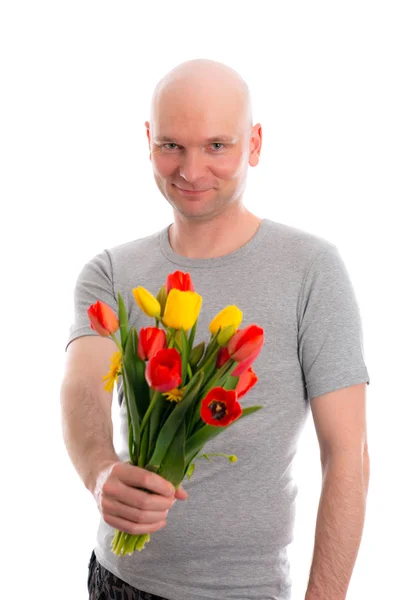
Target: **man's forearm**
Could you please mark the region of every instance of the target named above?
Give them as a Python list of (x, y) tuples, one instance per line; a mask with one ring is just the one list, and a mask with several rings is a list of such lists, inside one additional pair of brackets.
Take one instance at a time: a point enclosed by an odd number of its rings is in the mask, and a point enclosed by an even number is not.
[(113, 431), (111, 413), (108, 413), (86, 383), (81, 381), (65, 381), (61, 387), (62, 430), (65, 444), (71, 460), (86, 487), (93, 493), (100, 466), (108, 461), (120, 460), (113, 446)]
[(345, 600), (347, 591), (360, 545), (364, 525), (369, 478), (369, 458), (351, 459), (347, 456), (331, 458), (323, 470), (322, 492), (319, 505), (316, 526), (314, 550), (308, 586), (305, 600)]

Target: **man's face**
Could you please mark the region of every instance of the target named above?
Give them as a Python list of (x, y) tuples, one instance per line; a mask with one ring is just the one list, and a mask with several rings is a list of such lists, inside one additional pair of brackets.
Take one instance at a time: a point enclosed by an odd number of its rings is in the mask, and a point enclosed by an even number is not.
[[(154, 106), (151, 125), (146, 121), (147, 132), (155, 180), (162, 194), (177, 212), (186, 218), (193, 219), (209, 218), (224, 211), (227, 206), (241, 198), (244, 191), (248, 166), (257, 164), (259, 148), (261, 144), (261, 127), (255, 126), (252, 130), (247, 114), (237, 101), (225, 102), (210, 90), (205, 98), (201, 93), (164, 93), (159, 102)], [(257, 135), (260, 140), (257, 147)]]

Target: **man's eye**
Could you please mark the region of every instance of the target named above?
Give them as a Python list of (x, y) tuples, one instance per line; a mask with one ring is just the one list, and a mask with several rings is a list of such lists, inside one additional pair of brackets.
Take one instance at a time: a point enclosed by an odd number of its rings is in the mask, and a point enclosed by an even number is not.
[(166, 147), (169, 146), (174, 146), (174, 148), (166, 148), (168, 149), (172, 149), (172, 150), (177, 148), (178, 147), (177, 144), (173, 143), (166, 143), (162, 146)]
[(221, 143), (217, 143), (217, 142), (212, 144), (214, 147), (216, 146), (220, 146), (220, 147), (221, 148), (214, 148), (217, 150), (223, 149), (221, 147), (224, 147), (225, 146)]

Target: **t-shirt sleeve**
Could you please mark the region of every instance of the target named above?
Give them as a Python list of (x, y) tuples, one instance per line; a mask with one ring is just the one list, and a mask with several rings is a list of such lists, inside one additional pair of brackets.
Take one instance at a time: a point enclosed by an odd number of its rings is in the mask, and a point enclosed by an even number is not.
[(70, 343), (76, 338), (87, 335), (100, 335), (91, 328), (89, 318), (87, 312), (88, 308), (99, 300), (110, 306), (117, 315), (118, 313), (118, 306), (113, 287), (113, 283), (112, 268), (110, 256), (107, 250), (103, 250), (83, 266), (77, 278), (74, 290), (74, 322), (70, 327), (65, 350), (66, 351)]
[(306, 273), (300, 297), (298, 319), (298, 344), (299, 360), (302, 368), (309, 401), (317, 396), (359, 383), (371, 383), (364, 359), (363, 334), (359, 307), (347, 269), (337, 247), (331, 243), (328, 249), (323, 250), (315, 257)]

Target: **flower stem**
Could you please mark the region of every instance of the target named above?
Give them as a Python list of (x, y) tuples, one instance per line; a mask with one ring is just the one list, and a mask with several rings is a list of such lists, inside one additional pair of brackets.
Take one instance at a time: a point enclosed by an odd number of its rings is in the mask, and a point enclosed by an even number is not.
[(116, 548), (115, 552), (117, 555), (122, 554), (123, 554), (123, 551), (127, 534), (123, 532), (121, 532), (121, 535), (116, 546)]
[(150, 417), (150, 415), (157, 401), (160, 396), (160, 392), (156, 391), (145, 414), (140, 427), (140, 435), (142, 434), (147, 423)]
[(117, 346), (120, 351), (122, 352), (122, 347), (118, 339), (115, 334), (111, 334), (111, 338), (113, 339)]

